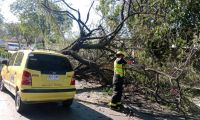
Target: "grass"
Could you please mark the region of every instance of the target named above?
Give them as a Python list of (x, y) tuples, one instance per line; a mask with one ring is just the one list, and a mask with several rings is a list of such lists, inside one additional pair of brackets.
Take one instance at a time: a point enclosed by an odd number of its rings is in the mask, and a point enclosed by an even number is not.
[(106, 87), (102, 89), (102, 93), (103, 92), (109, 95), (112, 95), (113, 91), (112, 87)]

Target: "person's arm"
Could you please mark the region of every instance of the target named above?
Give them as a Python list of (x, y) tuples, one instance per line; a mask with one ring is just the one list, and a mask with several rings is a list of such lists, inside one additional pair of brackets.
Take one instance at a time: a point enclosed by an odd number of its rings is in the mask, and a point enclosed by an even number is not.
[(127, 64), (127, 62), (122, 58), (120, 58), (118, 62), (118, 64)]
[(126, 60), (122, 58), (121, 61), (122, 59), (122, 64), (127, 64), (127, 61)]

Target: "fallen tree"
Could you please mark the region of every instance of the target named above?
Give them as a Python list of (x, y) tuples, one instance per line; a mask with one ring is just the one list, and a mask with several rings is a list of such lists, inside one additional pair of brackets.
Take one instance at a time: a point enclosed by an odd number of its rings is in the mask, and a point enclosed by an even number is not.
[[(101, 23), (94, 28), (87, 24), (90, 18), (90, 12), (94, 4), (94, 1), (89, 8), (86, 20), (83, 20), (79, 10), (73, 8), (64, 0), (54, 1), (56, 2), (60, 2), (65, 6), (66, 10), (57, 10), (50, 4), (48, 0), (44, 0), (42, 4), (46, 11), (51, 14), (64, 14), (74, 20), (78, 25), (80, 33), (77, 39), (72, 43), (60, 51), (62, 53), (70, 56), (78, 62), (78, 64), (75, 69), (78, 76), (95, 76), (98, 80), (105, 81), (112, 81), (112, 65), (111, 65), (115, 57), (115, 50), (122, 49), (126, 51), (130, 51), (136, 48), (144, 48), (145, 55), (149, 57), (140, 56), (145, 60), (146, 67), (145, 71), (129, 70), (129, 79), (131, 80), (137, 78), (137, 74), (141, 79), (137, 81), (132, 82), (133, 86), (139, 81), (143, 81), (139, 84), (140, 88), (144, 88), (145, 92), (152, 94), (157, 102), (164, 104), (174, 105), (179, 111), (185, 114), (185, 106), (183, 105), (186, 98), (182, 85), (182, 80), (185, 79), (188, 74), (188, 69), (199, 56), (197, 54), (200, 48), (193, 47), (198, 43), (193, 41), (190, 31), (186, 28), (182, 29), (178, 28), (172, 29), (175, 23), (171, 25), (166, 25), (168, 16), (167, 14), (171, 14), (170, 7), (174, 5), (170, 3), (165, 4), (160, 1), (156, 2), (152, 2), (148, 0), (138, 0), (134, 1), (130, 0), (123, 0), (120, 6), (120, 13), (117, 20), (114, 20), (116, 24), (114, 26), (110, 26), (109, 30)], [(181, 48), (170, 48), (175, 38), (175, 42), (183, 42), (184, 39), (187, 43), (180, 46), (183, 47), (189, 44), (191, 46), (185, 49)], [(140, 32), (135, 32), (130, 22), (130, 21), (136, 17), (140, 20), (142, 20), (137, 23), (139, 27), (142, 26), (138, 31)], [(124, 39), (120, 36), (130, 36), (130, 33), (134, 35)], [(175, 56), (176, 53), (181, 55), (181, 59)], [(125, 28), (133, 31), (126, 32)], [(141, 32), (144, 32), (144, 36), (141, 37)], [(87, 54), (82, 54), (83, 50)], [(147, 63), (151, 60), (151, 64)], [(92, 53), (92, 56), (87, 55)], [(147, 61), (150, 56), (151, 59)], [(166, 24), (162, 24), (163, 21)], [(180, 40), (180, 36), (183, 38)], [(169, 63), (173, 61), (173, 64)], [(131, 40), (136, 38), (136, 40)], [(179, 52), (180, 49), (182, 53)]]
[(100, 50), (102, 54), (98, 56), (100, 57), (99, 58), (103, 57), (103, 54), (106, 53), (111, 54), (112, 58), (111, 60), (112, 60), (115, 53), (115, 52), (111, 46), (112, 41), (114, 41), (116, 37), (120, 32), (128, 18), (137, 14), (140, 14), (140, 12), (134, 13), (125, 13), (125, 5), (128, 5), (128, 9), (130, 9), (131, 5), (132, 4), (126, 4), (128, 3), (124, 0), (122, 5), (121, 6), (121, 11), (119, 24), (116, 26), (114, 30), (107, 33), (106, 32), (106, 28), (103, 28), (101, 24), (100, 24), (95, 28), (90, 28), (87, 24), (88, 21), (90, 17), (90, 11), (94, 3), (93, 1), (88, 11), (86, 20), (84, 22), (81, 18), (81, 16), (80, 11), (73, 8), (64, 0), (59, 1), (62, 2), (65, 6), (67, 10), (62, 10), (64, 11), (54, 9), (51, 5), (50, 5), (48, 0), (44, 0), (43, 5), (46, 10), (50, 13), (54, 13), (65, 14), (72, 19), (78, 24), (80, 33), (78, 38), (71, 44), (62, 50), (60, 52), (66, 55), (68, 55), (72, 57), (80, 63), (80, 65), (75, 69), (80, 72), (78, 73), (84, 72), (79, 69), (79, 68), (83, 68), (80, 66), (85, 65), (88, 69), (89, 67), (91, 72), (94, 72), (104, 79), (108, 79), (105, 75), (101, 69), (102, 65), (97, 64), (96, 62), (91, 60), (85, 59), (81, 56), (80, 57), (79, 53), (82, 49), (87, 50)]

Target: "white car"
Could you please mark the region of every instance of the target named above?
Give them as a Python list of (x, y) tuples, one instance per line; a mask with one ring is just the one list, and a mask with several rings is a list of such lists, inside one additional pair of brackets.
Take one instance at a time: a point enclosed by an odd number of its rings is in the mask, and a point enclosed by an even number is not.
[(19, 50), (20, 46), (19, 48), (19, 43), (7, 43), (7, 50), (11, 51), (15, 51)]

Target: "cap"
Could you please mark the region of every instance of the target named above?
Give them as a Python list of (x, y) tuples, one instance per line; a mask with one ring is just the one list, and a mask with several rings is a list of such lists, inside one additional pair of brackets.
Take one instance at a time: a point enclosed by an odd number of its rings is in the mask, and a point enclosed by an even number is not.
[(117, 55), (121, 55), (119, 54), (123, 55), (125, 54), (121, 51), (119, 51), (115, 54)]

